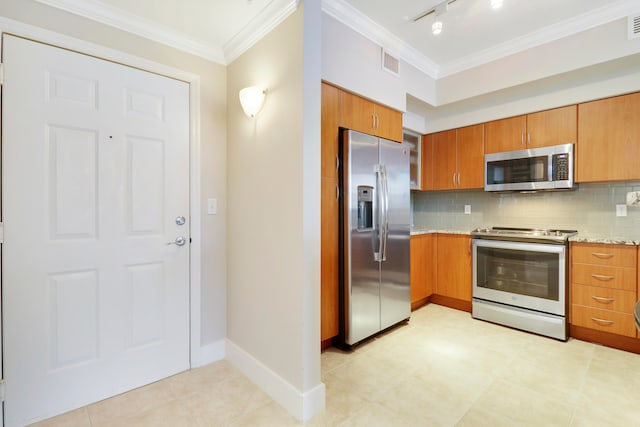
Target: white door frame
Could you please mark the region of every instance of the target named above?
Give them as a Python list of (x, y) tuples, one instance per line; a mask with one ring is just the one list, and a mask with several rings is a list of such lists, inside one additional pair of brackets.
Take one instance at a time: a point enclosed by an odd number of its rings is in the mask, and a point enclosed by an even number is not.
[(196, 74), (164, 65), (153, 61), (37, 27), (6, 18), (0, 16), (0, 34), (7, 33), (45, 43), (118, 63), (183, 81), (189, 84), (189, 137), (190, 163), (189, 167), (191, 228), (190, 229), (191, 242), (190, 249), (190, 363), (192, 368), (200, 366), (211, 361), (203, 355), (200, 341), (201, 331), (201, 236), (200, 187), (200, 77)]

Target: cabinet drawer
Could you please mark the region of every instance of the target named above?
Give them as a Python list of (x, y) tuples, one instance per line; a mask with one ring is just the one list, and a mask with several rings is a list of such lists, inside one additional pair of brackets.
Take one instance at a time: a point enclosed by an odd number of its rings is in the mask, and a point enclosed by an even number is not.
[(618, 289), (622, 289), (632, 291), (636, 290), (636, 268), (627, 268), (582, 264), (573, 264), (571, 274), (571, 283)]
[(588, 286), (572, 284), (571, 289), (571, 303), (578, 305), (620, 312), (628, 314), (632, 314), (636, 300), (636, 292), (599, 287)]
[(572, 305), (571, 324), (620, 335), (632, 337), (636, 337), (636, 333), (633, 314), (626, 314), (618, 312), (605, 310), (577, 305)]
[(574, 243), (571, 249), (572, 263), (580, 263), (623, 267), (636, 268), (636, 246), (598, 244), (578, 243)]

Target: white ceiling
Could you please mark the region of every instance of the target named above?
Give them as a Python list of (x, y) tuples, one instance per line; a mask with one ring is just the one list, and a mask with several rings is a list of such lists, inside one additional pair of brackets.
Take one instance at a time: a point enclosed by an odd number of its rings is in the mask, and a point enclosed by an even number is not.
[[(442, 34), (435, 36), (431, 33), (432, 15), (414, 23), (412, 18), (446, 0), (322, 0), (323, 11), (363, 34), (434, 78), (438, 78), (595, 27), (640, 11), (640, 0), (504, 0), (504, 5), (498, 10), (491, 9), (489, 0), (454, 0), (441, 17), (444, 27)], [(229, 63), (297, 7), (300, 0), (36, 0), (173, 46), (224, 64)]]

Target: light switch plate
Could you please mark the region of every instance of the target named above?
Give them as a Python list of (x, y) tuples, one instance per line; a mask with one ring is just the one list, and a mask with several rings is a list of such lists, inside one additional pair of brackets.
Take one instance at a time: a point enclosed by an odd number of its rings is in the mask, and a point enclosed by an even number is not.
[(640, 191), (634, 191), (632, 192), (627, 192), (626, 195), (626, 205), (629, 206), (640, 206)]
[(616, 216), (620, 217), (624, 217), (627, 216), (627, 205), (625, 204), (620, 204), (616, 205)]
[(464, 205), (464, 214), (471, 214), (471, 205)]
[(213, 215), (217, 214), (217, 199), (213, 198), (209, 198), (207, 201), (207, 211), (209, 215)]

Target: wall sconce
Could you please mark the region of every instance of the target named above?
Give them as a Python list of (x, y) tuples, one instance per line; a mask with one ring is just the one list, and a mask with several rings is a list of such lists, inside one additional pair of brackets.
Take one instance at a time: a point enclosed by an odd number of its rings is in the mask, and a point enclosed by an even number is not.
[(253, 86), (251, 87), (247, 87), (239, 91), (239, 99), (243, 110), (246, 115), (251, 118), (255, 117), (262, 107), (264, 103), (266, 95), (266, 89), (260, 86)]

